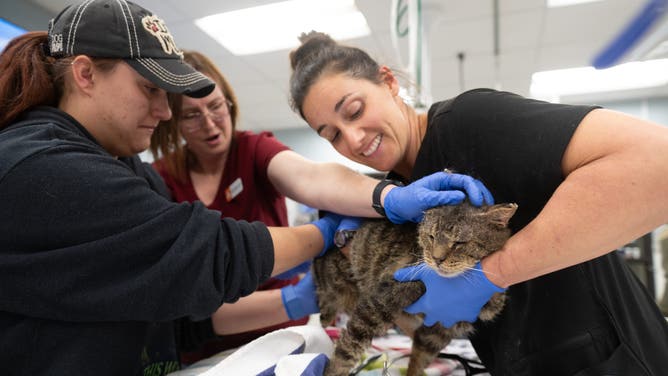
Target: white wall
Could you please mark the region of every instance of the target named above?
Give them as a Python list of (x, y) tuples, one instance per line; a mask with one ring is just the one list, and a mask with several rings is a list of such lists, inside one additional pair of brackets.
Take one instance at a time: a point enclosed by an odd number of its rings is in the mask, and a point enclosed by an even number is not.
[(659, 97), (657, 98), (645, 98), (629, 100), (609, 101), (603, 101), (593, 102), (606, 108), (622, 112), (659, 123), (668, 126), (668, 97)]

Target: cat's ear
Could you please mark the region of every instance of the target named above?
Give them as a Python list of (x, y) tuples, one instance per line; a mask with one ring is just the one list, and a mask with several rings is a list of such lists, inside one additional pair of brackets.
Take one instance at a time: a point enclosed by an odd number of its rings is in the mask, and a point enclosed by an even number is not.
[(488, 207), (487, 215), (491, 216), (491, 222), (495, 225), (502, 227), (506, 227), (510, 219), (515, 213), (518, 207), (517, 204), (511, 203), (505, 204), (498, 204)]

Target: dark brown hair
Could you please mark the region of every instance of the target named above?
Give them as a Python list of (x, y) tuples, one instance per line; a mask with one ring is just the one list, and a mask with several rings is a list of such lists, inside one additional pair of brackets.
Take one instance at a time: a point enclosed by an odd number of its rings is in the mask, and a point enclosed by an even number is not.
[[(169, 174), (184, 182), (187, 180), (188, 165), (194, 157), (182, 143), (178, 122), (181, 115), (182, 94), (168, 94), (172, 115), (171, 119), (161, 122), (152, 135), (150, 149), (155, 159), (162, 158), (161, 162)], [(212, 79), (222, 90), (226, 99), (232, 103), (229, 110), (232, 126), (232, 140), (230, 148), (234, 147), (234, 137), (238, 112), (238, 103), (233, 89), (222, 73), (208, 57), (196, 51), (184, 51), (184, 60), (195, 69)]]
[[(67, 88), (67, 80), (71, 63), (75, 57), (54, 58), (48, 55), (47, 47), (48, 43), (47, 33), (43, 31), (35, 31), (23, 34), (11, 40), (0, 55), (0, 110), (0, 129), (6, 127), (18, 118), (21, 113), (34, 107), (42, 105), (57, 107)], [(104, 72), (110, 71), (122, 60), (116, 59), (91, 58), (97, 69)]]
[(293, 71), (290, 80), (291, 108), (304, 118), (302, 110), (304, 98), (313, 84), (324, 74), (344, 73), (354, 78), (365, 79), (378, 84), (382, 82), (379, 72), (379, 64), (361, 49), (353, 47), (341, 45), (336, 42), (327, 34), (314, 31), (300, 35), (301, 46), (291, 52), (290, 57), (291, 66)]
[(57, 64), (57, 60), (46, 56), (44, 47), (47, 43), (47, 33), (42, 31), (35, 31), (26, 33), (11, 40), (0, 56), (0, 109), (0, 130), (11, 123), (23, 112), (35, 106), (42, 105), (56, 106), (63, 91), (63, 78), (65, 69), (62, 64)]

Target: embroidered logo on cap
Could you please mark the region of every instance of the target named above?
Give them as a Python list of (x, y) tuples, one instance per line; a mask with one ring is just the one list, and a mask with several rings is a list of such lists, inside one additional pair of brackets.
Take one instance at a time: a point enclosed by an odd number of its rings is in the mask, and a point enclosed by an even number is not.
[(54, 54), (57, 53), (63, 52), (63, 39), (62, 34), (53, 34), (51, 37), (50, 52)]
[(159, 41), (164, 52), (168, 54), (175, 54), (182, 58), (183, 58), (183, 52), (177, 47), (173, 38), (163, 21), (155, 15), (147, 16), (142, 18), (142, 24), (145, 29)]

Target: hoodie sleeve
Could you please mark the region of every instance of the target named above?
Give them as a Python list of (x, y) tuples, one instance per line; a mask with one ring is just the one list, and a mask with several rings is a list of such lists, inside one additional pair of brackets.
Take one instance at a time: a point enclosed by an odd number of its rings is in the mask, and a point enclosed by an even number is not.
[(0, 181), (3, 213), (0, 231), (0, 310), (37, 317), (69, 321), (134, 320), (161, 321), (184, 317), (200, 320), (209, 316), (224, 302), (232, 302), (252, 292), (269, 277), (273, 266), (273, 242), (264, 224), (220, 219), (220, 212), (208, 210), (200, 203), (173, 203), (153, 191), (145, 179), (138, 176), (125, 164), (109, 156), (73, 146), (60, 146), (48, 149), (21, 162)]

